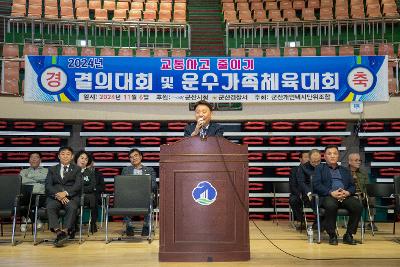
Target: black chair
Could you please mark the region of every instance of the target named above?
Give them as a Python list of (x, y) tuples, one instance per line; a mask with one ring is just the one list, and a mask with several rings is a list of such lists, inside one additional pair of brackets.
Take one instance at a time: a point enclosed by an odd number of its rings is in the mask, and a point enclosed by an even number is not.
[(13, 217), (12, 224), (12, 232), (11, 241), (12, 245), (16, 245), (15, 235), (17, 214), (19, 205), (19, 201), (21, 189), (21, 177), (18, 175), (7, 175), (5, 176), (0, 176), (1, 184), (4, 185), (0, 187), (0, 211), (1, 235), (3, 235), (3, 225), (2, 220), (5, 218), (9, 218)]
[(124, 176), (120, 176), (116, 176), (114, 180), (114, 198), (113, 207), (110, 209), (109, 200), (109, 196), (107, 196), (106, 204), (106, 220), (105, 224), (106, 229), (105, 238), (106, 243), (113, 241), (108, 238), (108, 232), (109, 216), (139, 216), (143, 215), (145, 216), (150, 213), (149, 224), (149, 232), (147, 239), (150, 244), (152, 240), (153, 218), (153, 198), (154, 198), (151, 186), (151, 177), (148, 175), (128, 175)]
[[(273, 197), (274, 207), (276, 222), (277, 226), (279, 224), (278, 215), (278, 210), (277, 199), (281, 197), (285, 197), (288, 194), (290, 194), (290, 186), (289, 182), (275, 182), (277, 183), (273, 183)], [(293, 224), (293, 217), (290, 205), (289, 203), (289, 212), (288, 210), (289, 216), (289, 222)], [(283, 194), (284, 196), (281, 195)]]
[[(85, 200), (88, 195), (83, 193), (82, 194), (80, 202), (80, 215), (79, 234), (79, 243), (81, 244), (83, 240), (82, 238), (83, 228), (83, 213), (85, 209), (88, 210), (89, 210), (89, 217), (87, 229), (87, 237), (89, 237), (91, 231), (90, 226), (92, 222), (92, 214), (90, 206), (87, 204)], [(102, 208), (102, 213), (103, 211), (103, 206)], [(103, 199), (102, 202), (103, 204)], [(93, 232), (92, 234), (94, 234)]]
[[(320, 221), (321, 217), (323, 217), (325, 213), (325, 209), (319, 206), (319, 196), (316, 194), (312, 194), (313, 199), (315, 200), (314, 204), (315, 209), (314, 210), (316, 216), (317, 222), (317, 226), (318, 236), (317, 243), (321, 243), (321, 225)], [(339, 208), (337, 211), (337, 216), (348, 216), (350, 215), (348, 210), (343, 208)], [(362, 215), (360, 219), (361, 225), (361, 243), (363, 243), (364, 239), (364, 221), (362, 217)]]
[[(394, 211), (393, 222), (393, 234), (395, 234), (395, 229), (397, 216), (399, 213), (399, 194), (395, 192), (395, 183), (377, 183), (375, 184), (368, 184), (366, 185), (367, 195), (368, 197), (383, 198), (388, 198), (393, 199), (394, 197), (394, 201), (388, 204), (384, 205), (379, 205), (375, 204), (375, 206), (370, 206), (370, 208), (383, 209), (387, 209), (385, 210), (393, 209)], [(399, 178), (395, 178), (396, 182), (398, 183), (397, 179)]]
[[(45, 200), (47, 196), (45, 195), (36, 195), (35, 203), (34, 230), (34, 245), (37, 245), (44, 242), (51, 242), (51, 240), (45, 239), (38, 241), (37, 238), (38, 231), (37, 230), (37, 223), (39, 218), (43, 220), (48, 220), (47, 214), (47, 210), (45, 206)], [(79, 206), (77, 210), (77, 216), (82, 216), (83, 212), (84, 195), (82, 194), (80, 198), (80, 201)], [(82, 243), (82, 221), (80, 218), (79, 233), (79, 243)], [(65, 216), (66, 212), (64, 209), (60, 209), (59, 212), (59, 217), (61, 217)]]

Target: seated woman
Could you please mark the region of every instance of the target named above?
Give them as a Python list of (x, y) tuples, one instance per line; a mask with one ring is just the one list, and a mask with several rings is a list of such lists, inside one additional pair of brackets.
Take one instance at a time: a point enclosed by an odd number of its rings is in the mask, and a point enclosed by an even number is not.
[(90, 229), (91, 233), (97, 232), (97, 226), (96, 224), (98, 216), (99, 199), (104, 187), (104, 183), (100, 173), (95, 171), (94, 167), (92, 165), (93, 161), (91, 156), (88, 152), (84, 151), (79, 151), (75, 156), (75, 162), (81, 169), (82, 174), (83, 192), (85, 195), (85, 205), (89, 206), (91, 213), (91, 222)]

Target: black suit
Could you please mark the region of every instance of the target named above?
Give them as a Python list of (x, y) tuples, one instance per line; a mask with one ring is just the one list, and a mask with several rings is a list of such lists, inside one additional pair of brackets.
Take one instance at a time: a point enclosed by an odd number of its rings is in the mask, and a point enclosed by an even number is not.
[[(45, 185), (47, 197), (47, 211), (50, 229), (55, 229), (59, 228), (58, 213), (60, 209), (65, 209), (66, 213), (64, 219), (64, 227), (71, 230), (74, 228), (76, 218), (76, 214), (79, 204), (79, 200), (82, 190), (82, 179), (80, 167), (72, 164), (69, 165), (68, 171), (62, 179), (60, 174), (61, 164), (57, 164), (56, 166), (50, 167), (46, 179), (46, 185)], [(67, 191), (69, 202), (65, 206), (58, 200), (55, 197), (56, 193)]]
[[(314, 193), (318, 194), (320, 198), (320, 203), (323, 208), (325, 208), (325, 214), (323, 224), (328, 234), (335, 234), (337, 211), (340, 207), (349, 210), (349, 221), (347, 227), (347, 234), (355, 234), (358, 226), (362, 211), (362, 206), (359, 201), (353, 196), (348, 197), (341, 202), (331, 196), (330, 193), (333, 189), (332, 188), (333, 180), (330, 171), (331, 167), (327, 164), (320, 164), (315, 169), (315, 174), (312, 181), (312, 186)], [(354, 196), (355, 193), (355, 185), (349, 169), (342, 166), (337, 166), (341, 176), (344, 189)]]
[[(224, 133), (222, 126), (217, 123), (210, 122), (209, 125), (209, 126), (206, 130), (206, 136), (219, 136), (223, 137), (223, 133)], [(196, 127), (196, 123), (191, 123), (187, 125), (184, 130), (184, 136), (189, 138), (194, 131)]]
[(297, 171), (297, 176), (298, 186), (299, 186), (301, 190), (303, 195), (306, 196), (310, 192), (312, 192), (311, 187), (311, 176), (313, 176), (315, 171), (315, 167), (309, 162), (300, 165)]
[(98, 213), (99, 201), (101, 201), (101, 194), (104, 190), (104, 179), (101, 173), (97, 171), (93, 168), (85, 168), (82, 172), (83, 191), (85, 199), (84, 198), (85, 205), (89, 206), (91, 210), (92, 224), (93, 226), (97, 221)]
[(289, 203), (291, 208), (293, 212), (293, 216), (295, 221), (301, 221), (303, 217), (303, 206), (301, 198), (301, 191), (298, 183), (297, 176), (297, 171), (299, 167), (298, 166), (291, 168), (291, 173), (289, 178), (290, 192)]

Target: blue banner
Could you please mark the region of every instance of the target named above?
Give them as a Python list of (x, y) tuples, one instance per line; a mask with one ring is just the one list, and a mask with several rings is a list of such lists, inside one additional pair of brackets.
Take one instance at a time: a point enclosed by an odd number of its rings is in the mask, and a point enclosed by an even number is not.
[(212, 102), (332, 102), (369, 101), (388, 101), (388, 58), (382, 56), (300, 57), (250, 58), (211, 57), (207, 58), (174, 58), (108, 57), (35, 56), (34, 56), (26, 56), (24, 101), (63, 102), (193, 102), (203, 99)]

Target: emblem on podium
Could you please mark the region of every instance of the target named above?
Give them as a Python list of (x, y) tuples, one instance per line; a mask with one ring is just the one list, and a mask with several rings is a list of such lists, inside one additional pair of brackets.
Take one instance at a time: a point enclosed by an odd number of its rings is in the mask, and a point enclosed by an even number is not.
[(217, 191), (210, 182), (206, 181), (201, 181), (203, 182), (199, 182), (192, 192), (192, 196), (195, 201), (201, 205), (207, 206), (210, 205), (215, 202), (217, 195)]

